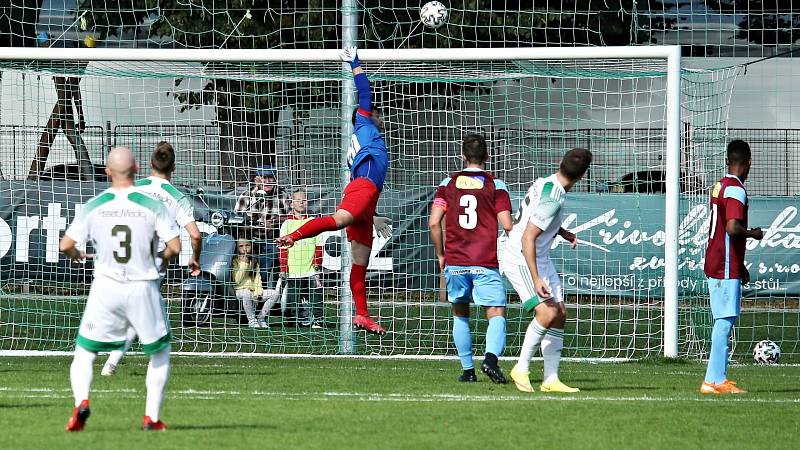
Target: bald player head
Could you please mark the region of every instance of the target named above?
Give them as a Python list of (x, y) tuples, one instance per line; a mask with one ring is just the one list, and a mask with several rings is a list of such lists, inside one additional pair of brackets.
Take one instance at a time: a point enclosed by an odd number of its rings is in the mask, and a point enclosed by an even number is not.
[(108, 153), (107, 164), (105, 171), (112, 181), (112, 187), (126, 187), (132, 185), (134, 176), (138, 169), (131, 151), (125, 147), (115, 147)]

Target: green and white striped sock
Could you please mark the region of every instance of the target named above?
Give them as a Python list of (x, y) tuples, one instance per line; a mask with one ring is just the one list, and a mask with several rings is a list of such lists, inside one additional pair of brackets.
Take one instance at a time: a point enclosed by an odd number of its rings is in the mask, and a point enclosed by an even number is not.
[(561, 353), (563, 348), (563, 343), (564, 329), (549, 328), (541, 342), (544, 364), (544, 383), (546, 384), (559, 379), (558, 374), (561, 357)]

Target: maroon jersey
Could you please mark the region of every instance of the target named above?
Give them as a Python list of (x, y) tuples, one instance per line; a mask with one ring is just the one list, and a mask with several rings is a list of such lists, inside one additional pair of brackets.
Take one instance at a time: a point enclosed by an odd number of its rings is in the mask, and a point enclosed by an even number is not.
[(711, 217), (709, 227), (709, 236), (704, 269), (706, 275), (711, 278), (722, 279), (741, 279), (746, 247), (746, 237), (731, 237), (726, 231), (726, 225), (729, 220), (734, 219), (740, 221), (743, 226), (747, 228), (748, 204), (747, 194), (742, 182), (736, 176), (728, 174), (715, 184), (711, 192), (710, 205)]
[(445, 256), (446, 264), (452, 266), (467, 266), (498, 267), (497, 255), (498, 213), (511, 210), (510, 196), (504, 182), (495, 178), (489, 173), (479, 169), (464, 169), (443, 180), (437, 189), (433, 205), (443, 208), (446, 212), (445, 219)]

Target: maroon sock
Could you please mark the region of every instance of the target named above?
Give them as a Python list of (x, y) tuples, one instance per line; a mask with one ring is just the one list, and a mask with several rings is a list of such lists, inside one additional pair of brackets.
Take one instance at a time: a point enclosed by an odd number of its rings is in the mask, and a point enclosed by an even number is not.
[(335, 220), (332, 216), (325, 216), (323, 217), (318, 217), (308, 221), (290, 235), (295, 241), (316, 236), (326, 231), (332, 231), (338, 229)]
[(367, 267), (360, 265), (354, 263), (351, 268), (350, 277), (350, 285), (353, 298), (356, 308), (356, 315), (368, 315), (366, 292), (366, 275)]

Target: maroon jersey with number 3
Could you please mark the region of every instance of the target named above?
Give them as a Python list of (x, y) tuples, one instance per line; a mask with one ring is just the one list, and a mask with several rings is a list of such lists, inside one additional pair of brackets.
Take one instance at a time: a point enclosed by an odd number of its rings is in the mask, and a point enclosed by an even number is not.
[(497, 254), (497, 243), (498, 229), (497, 214), (503, 211), (511, 211), (510, 197), (506, 185), (502, 180), (496, 179), (488, 172), (477, 169), (464, 169), (443, 180), (437, 189), (433, 205), (445, 209), (445, 263), (450, 266), (465, 266), (498, 267)]

